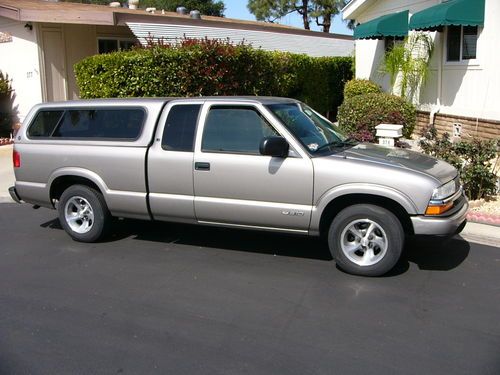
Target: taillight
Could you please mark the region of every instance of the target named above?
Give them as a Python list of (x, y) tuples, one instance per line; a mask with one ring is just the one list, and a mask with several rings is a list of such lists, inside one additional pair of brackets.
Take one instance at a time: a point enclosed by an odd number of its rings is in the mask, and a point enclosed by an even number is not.
[(20, 168), (21, 166), (21, 160), (20, 153), (14, 150), (13, 153), (13, 164), (14, 168)]

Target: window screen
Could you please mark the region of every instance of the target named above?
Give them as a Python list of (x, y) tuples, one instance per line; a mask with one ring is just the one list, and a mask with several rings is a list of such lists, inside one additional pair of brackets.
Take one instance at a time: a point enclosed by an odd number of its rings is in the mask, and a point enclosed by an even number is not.
[(144, 113), (143, 109), (117, 108), (115, 109), (93, 109), (69, 110), (65, 111), (64, 115), (57, 129), (53, 132), (53, 137), (68, 138), (96, 138), (127, 139), (132, 140), (138, 138), (140, 134), (144, 120)]
[(98, 42), (98, 50), (99, 54), (109, 53), (118, 51), (119, 49), (118, 40), (114, 39), (99, 39)]
[(447, 61), (460, 61), (461, 35), (461, 26), (449, 26), (447, 34)]
[(253, 154), (259, 154), (259, 148), (261, 140), (265, 137), (278, 135), (274, 129), (269, 125), (257, 111), (251, 108), (237, 107), (212, 107), (207, 117), (204, 129), (202, 145), (202, 150), (212, 152), (229, 152)]
[(477, 39), (477, 35), (478, 33), (477, 26), (463, 26), (463, 44), (462, 60), (476, 59)]
[(34, 120), (30, 126), (28, 130), (28, 137), (50, 137), (62, 116), (64, 111), (60, 110), (56, 110), (54, 111), (40, 111), (36, 116)]
[(477, 52), (478, 26), (448, 26), (447, 37), (447, 61), (458, 61), (476, 59)]
[(165, 125), (162, 140), (162, 148), (166, 150), (175, 151), (193, 151), (194, 138), (198, 116), (201, 106), (202, 105), (175, 105), (170, 110)]

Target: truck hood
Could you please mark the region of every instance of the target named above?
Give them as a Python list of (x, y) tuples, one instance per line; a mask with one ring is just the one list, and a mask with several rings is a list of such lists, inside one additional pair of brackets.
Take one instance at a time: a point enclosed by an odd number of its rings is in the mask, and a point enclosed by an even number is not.
[(337, 154), (337, 156), (341, 155), (347, 158), (359, 160), (367, 162), (378, 163), (390, 166), (402, 168), (426, 174), (437, 179), (443, 184), (456, 177), (457, 171), (453, 166), (441, 160), (416, 152), (398, 148), (389, 148), (372, 144), (365, 143), (361, 143), (346, 150), (342, 153)]

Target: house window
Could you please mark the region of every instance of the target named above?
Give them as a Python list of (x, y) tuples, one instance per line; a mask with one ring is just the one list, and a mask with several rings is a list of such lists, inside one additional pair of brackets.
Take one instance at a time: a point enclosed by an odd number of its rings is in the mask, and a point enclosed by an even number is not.
[(404, 38), (398, 37), (384, 37), (384, 44), (385, 52), (387, 52), (391, 51), (394, 47), (403, 43), (404, 42)]
[(133, 40), (127, 39), (109, 38), (98, 38), (98, 53), (101, 54), (114, 52), (118, 51), (129, 50), (137, 43)]
[(476, 59), (477, 55), (478, 26), (448, 26), (447, 31), (447, 61), (452, 62), (458, 62)]

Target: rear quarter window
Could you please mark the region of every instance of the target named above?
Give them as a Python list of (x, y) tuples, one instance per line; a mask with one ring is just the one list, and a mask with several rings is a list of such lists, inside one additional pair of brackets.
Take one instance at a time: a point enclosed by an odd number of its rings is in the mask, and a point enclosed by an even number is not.
[(28, 130), (28, 137), (50, 137), (54, 131), (60, 120), (64, 112), (65, 111), (59, 110), (54, 111), (39, 111)]
[(140, 135), (142, 130), (145, 117), (145, 111), (141, 108), (134, 108), (90, 109), (86, 108), (84, 109), (74, 109), (47, 111), (42, 111), (38, 113), (28, 131), (28, 137), (36, 137), (68, 139), (110, 139), (133, 140), (137, 139)]

